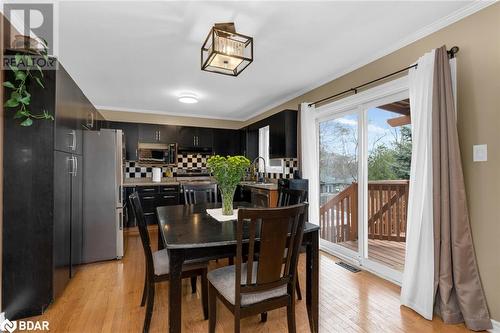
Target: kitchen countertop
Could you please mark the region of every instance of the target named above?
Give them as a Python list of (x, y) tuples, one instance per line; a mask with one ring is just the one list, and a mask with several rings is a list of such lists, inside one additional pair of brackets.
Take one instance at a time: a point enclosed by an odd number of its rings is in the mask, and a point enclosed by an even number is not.
[(128, 178), (124, 179), (123, 184), (124, 187), (147, 186), (158, 185), (158, 186), (165, 185), (179, 185), (180, 183), (177, 179), (176, 177), (165, 177), (161, 179), (161, 182), (153, 182), (151, 178)]
[[(192, 179), (186, 179), (174, 177), (165, 177), (159, 182), (153, 182), (151, 178), (128, 178), (124, 179), (123, 183), (123, 187), (148, 186), (174, 185), (180, 185), (180, 184), (193, 181)], [(261, 184), (250, 181), (242, 181), (239, 185), (250, 187), (267, 190), (278, 190), (278, 185), (275, 183)], [(197, 183), (204, 182), (202, 181), (194, 181)]]
[(244, 181), (240, 182), (240, 185), (248, 187), (250, 187), (267, 190), (278, 190), (278, 184), (276, 183), (270, 183), (262, 184), (249, 181)]

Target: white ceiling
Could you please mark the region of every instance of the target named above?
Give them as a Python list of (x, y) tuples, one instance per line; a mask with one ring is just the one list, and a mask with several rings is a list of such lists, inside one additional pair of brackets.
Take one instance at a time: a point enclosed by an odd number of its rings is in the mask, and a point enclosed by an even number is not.
[[(130, 111), (244, 120), (319, 84), (334, 78), (340, 73), (371, 60), (378, 55), (416, 36), (416, 32), (423, 33), (432, 25), (471, 6), (470, 2), (252, 2), (124, 2), (120, 1), (78, 2), (59, 2), (59, 56), (61, 61), (88, 97), (98, 108)], [(238, 32), (254, 37), (255, 60), (239, 77), (231, 77), (200, 71), (200, 47), (213, 23), (234, 21)], [(195, 92), (199, 97), (199, 103), (186, 105), (177, 102), (177, 95), (183, 92)]]

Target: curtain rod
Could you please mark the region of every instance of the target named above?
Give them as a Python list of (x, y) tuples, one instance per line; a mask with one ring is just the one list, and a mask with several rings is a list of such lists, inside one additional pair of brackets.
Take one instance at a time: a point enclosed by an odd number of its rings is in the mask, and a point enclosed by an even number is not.
[[(332, 95), (309, 104), (307, 105), (312, 106), (343, 95), (353, 91), (356, 95), (359, 89), (364, 88), (362, 87), (368, 86), (376, 82), (386, 79), (390, 77), (406, 71), (412, 68), (416, 68), (418, 64), (415, 64), (399, 70), (378, 78), (360, 85), (353, 88), (348, 89), (339, 93)], [(460, 50), (458, 46), (454, 46), (449, 50), (447, 52), (450, 58), (454, 58), (456, 53)]]

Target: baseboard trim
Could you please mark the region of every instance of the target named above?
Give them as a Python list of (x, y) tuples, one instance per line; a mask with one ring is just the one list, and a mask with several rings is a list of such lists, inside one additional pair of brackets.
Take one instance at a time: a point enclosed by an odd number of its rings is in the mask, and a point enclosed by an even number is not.
[(488, 331), (488, 332), (493, 333), (500, 333), (500, 322), (498, 321), (496, 321), (492, 319), (491, 321), (492, 323), (493, 328), (489, 330)]

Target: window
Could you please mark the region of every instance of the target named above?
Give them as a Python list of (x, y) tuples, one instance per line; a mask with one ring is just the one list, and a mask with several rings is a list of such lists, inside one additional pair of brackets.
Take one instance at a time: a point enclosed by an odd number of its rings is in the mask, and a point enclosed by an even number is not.
[[(264, 158), (266, 164), (265, 167), (267, 173), (283, 173), (283, 159), (269, 159), (269, 126), (259, 128), (259, 156)], [(262, 159), (259, 162), (259, 171), (264, 173), (264, 165)]]

